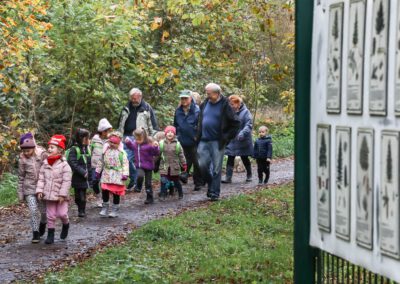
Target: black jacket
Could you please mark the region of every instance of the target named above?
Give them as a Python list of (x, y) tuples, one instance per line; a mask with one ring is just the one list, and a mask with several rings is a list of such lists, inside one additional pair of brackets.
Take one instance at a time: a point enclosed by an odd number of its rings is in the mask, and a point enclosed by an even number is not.
[(270, 135), (268, 135), (268, 136), (260, 138), (259, 138), (255, 141), (254, 148), (254, 152), (253, 157), (256, 159), (262, 159), (267, 158), (271, 159), (272, 157), (272, 139)]
[[(88, 153), (88, 146), (82, 146), (74, 145), (70, 150), (68, 157), (68, 162), (71, 168), (73, 173), (71, 186), (74, 188), (84, 189), (82, 188), (90, 188), (92, 185), (92, 176), (91, 157), (88, 155), (86, 155), (86, 164), (83, 155)], [(77, 158), (77, 154), (76, 147), (80, 147), (80, 152), (81, 154), (79, 160)], [(86, 173), (88, 175), (85, 177)]]
[[(219, 144), (219, 148), (220, 150), (224, 147), (234, 138), (235, 138), (240, 128), (240, 121), (237, 115), (233, 110), (229, 104), (228, 99), (224, 96), (221, 95), (222, 105), (222, 113), (220, 127), (221, 138), (218, 140)], [(197, 142), (200, 142), (202, 135), (202, 127), (203, 115), (204, 109), (209, 100), (207, 99), (200, 105), (200, 111), (198, 129)]]

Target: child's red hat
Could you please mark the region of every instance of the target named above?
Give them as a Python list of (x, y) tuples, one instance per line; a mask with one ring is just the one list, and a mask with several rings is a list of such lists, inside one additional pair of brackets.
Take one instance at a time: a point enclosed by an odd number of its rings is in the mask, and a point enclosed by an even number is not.
[(64, 151), (66, 148), (66, 139), (64, 135), (53, 135), (49, 141), (48, 144), (51, 145), (49, 144), (55, 145), (63, 149)]

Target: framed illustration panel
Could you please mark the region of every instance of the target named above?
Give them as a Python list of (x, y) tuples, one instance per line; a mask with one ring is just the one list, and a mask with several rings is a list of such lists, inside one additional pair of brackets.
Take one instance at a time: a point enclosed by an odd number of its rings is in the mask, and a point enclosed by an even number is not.
[(398, 259), (400, 256), (400, 236), (399, 232), (400, 228), (399, 215), (399, 138), (399, 132), (395, 131), (383, 131), (381, 138), (381, 181), (380, 183), (378, 208), (379, 216), (379, 234), (380, 238), (379, 243), (382, 254)]
[(373, 217), (374, 213), (373, 208), (373, 170), (374, 142), (374, 133), (373, 129), (369, 129), (359, 128), (357, 135), (357, 153), (356, 168), (357, 172), (356, 205), (356, 240), (358, 245), (369, 249), (373, 249)]
[(365, 28), (365, 17), (366, 9), (365, 0), (354, 0), (350, 2), (349, 19), (348, 45), (347, 82), (347, 113), (352, 114), (362, 114), (363, 110), (363, 99), (364, 59)]
[(338, 3), (330, 6), (329, 13), (329, 36), (328, 40), (327, 71), (326, 69), (327, 77), (327, 87), (326, 108), (328, 113), (340, 113), (341, 107), (341, 84), (342, 54), (343, 25), (343, 3)]
[(395, 79), (395, 112), (396, 116), (400, 116), (400, 1), (397, 1), (397, 9), (396, 30), (396, 60)]
[(370, 62), (370, 70), (369, 101), (369, 110), (371, 115), (386, 115), (387, 111), (387, 71), (388, 49), (389, 14), (389, 0), (373, 0), (373, 18), (371, 19), (372, 23), (371, 47)]
[(350, 240), (350, 228), (351, 220), (350, 216), (351, 208), (351, 170), (351, 128), (347, 127), (336, 127), (336, 167), (335, 208), (335, 232), (338, 237), (348, 241)]
[(321, 230), (329, 232), (331, 231), (331, 206), (330, 177), (331, 179), (330, 170), (330, 159), (331, 155), (330, 146), (330, 125), (318, 124), (317, 127), (317, 183), (317, 203), (318, 225)]

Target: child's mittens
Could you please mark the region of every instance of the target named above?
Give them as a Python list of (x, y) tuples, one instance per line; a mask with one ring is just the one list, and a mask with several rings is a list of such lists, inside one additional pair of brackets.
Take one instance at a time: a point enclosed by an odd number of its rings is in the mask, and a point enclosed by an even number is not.
[(126, 175), (122, 175), (121, 179), (122, 181), (126, 181), (128, 178), (128, 176)]

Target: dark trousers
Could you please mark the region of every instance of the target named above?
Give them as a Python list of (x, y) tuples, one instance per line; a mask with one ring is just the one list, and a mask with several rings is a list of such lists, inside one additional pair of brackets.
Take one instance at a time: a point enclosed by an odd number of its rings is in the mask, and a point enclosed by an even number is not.
[[(102, 198), (104, 203), (109, 202), (110, 195), (110, 191), (106, 190), (102, 190)], [(115, 194), (113, 194), (113, 204), (119, 204), (120, 202), (120, 196)]]
[(187, 172), (189, 173), (192, 166), (193, 164), (193, 181), (195, 186), (202, 186), (203, 182), (199, 165), (197, 151), (197, 146), (191, 146), (185, 147), (187, 146), (181, 148), (183, 148), (183, 149), (187, 164)]
[(145, 183), (145, 189), (147, 193), (152, 193), (152, 170), (140, 169), (139, 167), (137, 170), (137, 183), (136, 181), (137, 187), (140, 191), (141, 190), (143, 185), (143, 180)]
[(78, 205), (78, 208), (82, 202), (86, 202), (86, 193), (87, 189), (85, 188), (74, 188), (75, 203)]
[(93, 190), (95, 194), (99, 194), (100, 192), (100, 180), (96, 178), (96, 175), (95, 168), (92, 168), (92, 184)]
[[(250, 156), (240, 156), (241, 159), (246, 170), (248, 176), (252, 174), (251, 167), (251, 163), (249, 157)], [(227, 168), (229, 167), (234, 168), (234, 164), (235, 156), (228, 156), (227, 163)]]
[(270, 162), (268, 162), (266, 158), (262, 159), (256, 159), (257, 165), (258, 177), (261, 182), (263, 179), (263, 174), (265, 173), (266, 177), (265, 175), (264, 183), (268, 183), (268, 182), (270, 175)]

